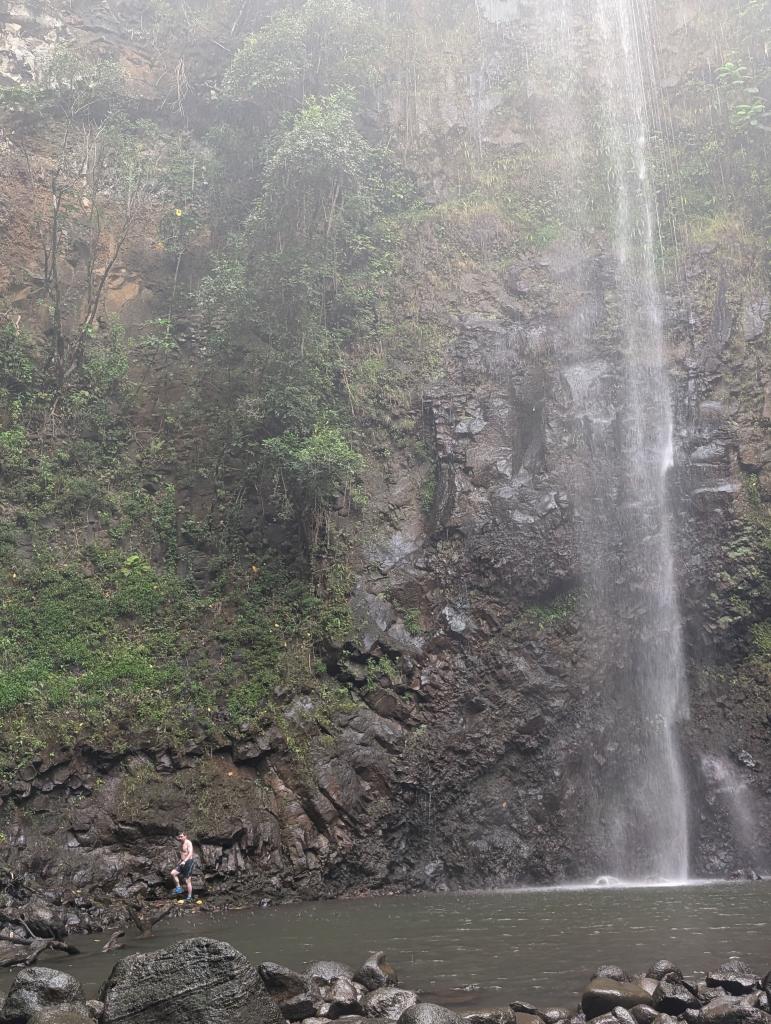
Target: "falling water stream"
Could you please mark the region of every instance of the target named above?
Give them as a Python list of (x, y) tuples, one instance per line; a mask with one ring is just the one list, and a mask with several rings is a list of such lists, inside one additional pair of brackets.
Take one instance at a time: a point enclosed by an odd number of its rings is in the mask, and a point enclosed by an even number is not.
[[(667, 373), (663, 303), (656, 262), (660, 236), (651, 138), (666, 124), (657, 79), (656, 23), (652, 0), (548, 0), (532, 22), (529, 58), (539, 117), (555, 150), (566, 250), (573, 246), (571, 286), (577, 298), (559, 343), (563, 379), (576, 428), (571, 488), (583, 579), (583, 628), (596, 670), (598, 695), (594, 747), (586, 759), (581, 789), (596, 874), (631, 880), (688, 878), (687, 790), (678, 743), (678, 726), (687, 716), (687, 691), (674, 566), (668, 475), (673, 465), (673, 412)], [(501, 3), (488, 11), (500, 23)]]
[(649, 170), (650, 90), (657, 84), (646, 79), (654, 67), (655, 29), (650, 5), (636, 0), (595, 0), (594, 15), (606, 60), (602, 63), (607, 139), (615, 190), (615, 274), (620, 302), (624, 390), (620, 407), (620, 483), (614, 526), (625, 555), (626, 572), (620, 590), (604, 577), (604, 566), (592, 567), (592, 574), (619, 611), (607, 606), (608, 624), (624, 633), (623, 671), (617, 679), (637, 735), (635, 754), (618, 774), (618, 783), (608, 787), (607, 813), (613, 822), (610, 869), (636, 877), (650, 875), (682, 880), (688, 876), (688, 830), (686, 790), (676, 734), (678, 723), (686, 713), (686, 684), (667, 495), (667, 475), (672, 463), (672, 408), (667, 378), (662, 303), (655, 262), (657, 234), (656, 200)]

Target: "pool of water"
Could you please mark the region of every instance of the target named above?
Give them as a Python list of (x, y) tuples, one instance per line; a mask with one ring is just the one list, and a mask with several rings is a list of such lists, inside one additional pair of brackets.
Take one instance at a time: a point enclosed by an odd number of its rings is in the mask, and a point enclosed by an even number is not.
[(229, 941), (255, 963), (270, 959), (298, 969), (314, 959), (336, 959), (358, 967), (369, 951), (384, 949), (399, 973), (400, 983), (461, 1012), (502, 1005), (518, 997), (542, 1006), (573, 1005), (595, 966), (612, 962), (632, 971), (641, 971), (662, 956), (675, 961), (688, 974), (697, 976), (734, 953), (742, 956), (762, 975), (771, 968), (771, 882), (762, 882), (616, 888), (510, 890), (375, 898), (300, 904), (222, 914), (200, 908), (161, 924), (152, 940), (127, 939), (127, 949), (111, 956), (99, 952), (104, 939), (91, 936), (75, 939), (84, 951), (79, 957), (46, 961), (79, 977), (93, 995), (120, 955), (157, 948), (184, 937), (204, 935)]

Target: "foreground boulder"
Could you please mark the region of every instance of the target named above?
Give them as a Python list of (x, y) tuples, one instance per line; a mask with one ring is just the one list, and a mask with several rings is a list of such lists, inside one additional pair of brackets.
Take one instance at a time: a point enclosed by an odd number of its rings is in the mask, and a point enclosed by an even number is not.
[(581, 1007), (588, 1021), (610, 1012), (618, 1006), (629, 1009), (638, 1005), (653, 1005), (653, 998), (641, 985), (631, 982), (617, 981), (604, 977), (595, 977), (584, 990), (581, 997)]
[(688, 1009), (699, 1009), (700, 1002), (695, 992), (681, 980), (676, 980), (675, 976), (670, 974), (660, 981), (653, 995), (653, 1001), (656, 1008), (659, 1012), (675, 1016), (679, 1016)]
[(103, 990), (104, 1011), (102, 1024), (274, 1024), (284, 1024), (278, 1009), (268, 994), (258, 972), (242, 954), (226, 943), (206, 938), (192, 938), (150, 954), (137, 954), (127, 957), (116, 965)]
[(353, 977), (353, 980), (371, 991), (384, 987), (398, 985), (398, 979), (397, 972), (387, 960), (383, 951), (379, 951), (371, 954), (369, 958)]
[(732, 995), (736, 996), (750, 993), (762, 987), (760, 978), (751, 971), (747, 964), (737, 958), (730, 958), (727, 962), (721, 965), (717, 970), (709, 972), (706, 977), (706, 984), (712, 988), (720, 988)]
[(740, 998), (727, 996), (713, 1000), (703, 1011), (703, 1021), (707, 1024), (771, 1024), (771, 1016)]
[(29, 967), (18, 972), (0, 1013), (0, 1024), (27, 1024), (36, 1013), (53, 1008), (61, 1011), (82, 1008), (87, 1018), (85, 1006), (85, 995), (79, 982), (70, 975), (56, 970), (40, 967)]

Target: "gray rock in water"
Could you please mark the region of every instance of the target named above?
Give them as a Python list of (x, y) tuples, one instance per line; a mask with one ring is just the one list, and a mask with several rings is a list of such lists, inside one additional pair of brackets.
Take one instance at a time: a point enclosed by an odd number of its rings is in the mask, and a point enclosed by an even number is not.
[(771, 971), (769, 971), (763, 979), (761, 984), (763, 989), (769, 998), (771, 1000)]
[(565, 1020), (570, 1016), (570, 1012), (566, 1009), (561, 1007), (549, 1007), (542, 1012), (541, 1016), (545, 1024), (558, 1024), (558, 1022)]
[(353, 980), (371, 991), (390, 985), (398, 986), (398, 978), (397, 973), (393, 967), (388, 961), (383, 951), (379, 951), (371, 954), (369, 958), (353, 977)]
[(581, 997), (581, 1007), (586, 1016), (587, 1020), (591, 1020), (605, 1013), (609, 1013), (618, 1006), (629, 1009), (638, 1005), (652, 1005), (652, 996), (638, 984), (621, 981), (616, 981), (606, 977), (595, 977), (584, 990)]
[(683, 976), (679, 968), (671, 961), (663, 959), (655, 962), (646, 970), (646, 977), (659, 981), (670, 975), (674, 976), (680, 981)]
[(355, 986), (353, 982), (343, 978), (337, 978), (329, 985), (322, 988), (321, 993), (324, 999), (329, 1005), (327, 1015), (331, 1020), (350, 1015), (359, 1015), (363, 1012), (359, 994), (362, 986)]
[(59, 971), (41, 967), (30, 967), (20, 971), (16, 976), (0, 1013), (0, 1023), (5, 1024), (26, 1024), (35, 1013), (53, 1007), (72, 1009), (74, 1005), (85, 1003), (85, 995), (79, 982), (70, 975)]
[(362, 1007), (365, 1017), (385, 1017), (397, 1020), (409, 1008), (416, 1005), (418, 998), (414, 992), (389, 986), (369, 992), (362, 1000)]
[(468, 1024), (511, 1024), (514, 1018), (512, 1011), (508, 1008), (502, 1008), (467, 1014), (463, 1014), (463, 1020)]
[(268, 992), (280, 1003), (288, 999), (303, 993), (306, 988), (306, 981), (300, 974), (284, 966), (271, 962), (265, 962), (259, 965), (258, 970)]
[(701, 1009), (689, 1008), (684, 1011), (681, 1018), (689, 1024), (700, 1024), (703, 1018)]
[(323, 985), (328, 985), (338, 978), (353, 980), (353, 970), (349, 966), (339, 962), (331, 961), (315, 961), (310, 964), (303, 973), (306, 983), (317, 983)]
[(618, 982), (630, 982), (633, 980), (631, 975), (618, 966), (612, 965), (602, 965), (593, 973), (593, 978), (606, 978), (614, 980)]
[(670, 1014), (677, 1017), (687, 1009), (700, 1009), (700, 1002), (695, 992), (682, 981), (674, 980), (674, 976), (669, 974), (659, 983), (653, 995), (653, 1001), (656, 1008), (660, 1013)]
[(102, 1024), (238, 1024), (284, 1024), (278, 1008), (268, 994), (258, 972), (242, 954), (226, 943), (206, 938), (192, 938), (150, 954), (137, 954), (127, 957), (116, 965), (102, 992), (105, 1007)]
[(637, 1024), (650, 1024), (658, 1014), (656, 1010), (651, 1006), (644, 1004), (640, 1004), (630, 1008), (629, 1012)]
[(542, 1017), (539, 1015), (521, 1012), (515, 1012), (513, 1018), (513, 1024), (543, 1024)]
[(755, 975), (747, 964), (737, 958), (730, 958), (727, 962), (721, 965), (717, 970), (709, 972), (706, 977), (706, 982), (708, 986), (713, 988), (718, 987), (732, 995), (741, 995), (761, 988), (761, 981), (759, 976)]
[(435, 1004), (427, 1003), (419, 1003), (405, 1010), (399, 1018), (399, 1024), (459, 1024), (462, 1019), (458, 1015), (446, 1008)]
[(767, 1014), (755, 1007), (750, 1006), (740, 998), (728, 996), (712, 1000), (704, 1009), (702, 1015), (705, 1024), (771, 1024), (771, 1015)]
[(99, 1000), (87, 1000), (86, 1007), (94, 1020), (100, 1020), (104, 1011), (104, 1004)]
[(515, 1013), (520, 1013), (541, 1016), (539, 1009), (532, 1004), (521, 1000), (514, 1000), (509, 1005), (510, 1009)]

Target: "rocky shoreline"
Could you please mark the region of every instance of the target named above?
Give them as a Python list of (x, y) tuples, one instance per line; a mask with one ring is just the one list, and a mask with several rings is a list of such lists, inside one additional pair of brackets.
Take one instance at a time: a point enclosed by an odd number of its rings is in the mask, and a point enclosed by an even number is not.
[(327, 1024), (330, 1020), (346, 1024), (555, 1024), (733, 1024), (771, 1024), (771, 970), (763, 977), (738, 958), (732, 958), (697, 981), (686, 979), (674, 962), (657, 960), (643, 974), (633, 975), (616, 966), (604, 965), (594, 971), (575, 1008), (551, 1006), (541, 1007), (515, 1000), (497, 1009), (461, 1015), (446, 1007), (422, 1000), (417, 992), (400, 987), (397, 972), (382, 952), (373, 953), (358, 970), (336, 961), (316, 961), (301, 972), (267, 961), (255, 967), (230, 944), (198, 936), (151, 953), (129, 955), (116, 964), (96, 999), (88, 1000), (79, 982), (69, 974), (46, 967), (28, 966), (17, 973), (4, 1000), (0, 994), (0, 1024), (210, 1024)]

